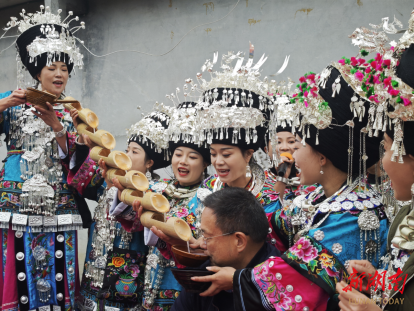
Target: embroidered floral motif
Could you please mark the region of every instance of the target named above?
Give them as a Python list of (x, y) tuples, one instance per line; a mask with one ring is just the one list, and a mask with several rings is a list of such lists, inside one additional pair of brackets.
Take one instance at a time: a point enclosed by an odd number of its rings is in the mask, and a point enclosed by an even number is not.
[(116, 267), (117, 268), (118, 268), (124, 265), (125, 263), (125, 262), (124, 258), (120, 257), (113, 257), (112, 259), (112, 263), (109, 263), (108, 266), (111, 266), (112, 265)]
[(311, 242), (303, 237), (302, 236), (290, 249), (290, 251), (297, 256), (298, 259), (302, 259), (304, 262), (309, 263), (309, 262), (317, 257), (318, 251), (315, 247), (312, 246)]
[(265, 294), (270, 303), (272, 303), (275, 307), (280, 308), (283, 310), (295, 310), (296, 304), (293, 297), (290, 297), (290, 293), (285, 289), (275, 277), (273, 273), (269, 272), (270, 270), (269, 264), (274, 262), (270, 260), (268, 260), (263, 263), (255, 267), (253, 271), (256, 281)]

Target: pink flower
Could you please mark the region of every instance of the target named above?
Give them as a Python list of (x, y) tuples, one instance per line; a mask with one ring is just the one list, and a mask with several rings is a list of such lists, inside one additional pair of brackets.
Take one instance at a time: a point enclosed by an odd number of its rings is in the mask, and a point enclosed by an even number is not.
[(12, 184), (8, 181), (6, 181), (3, 183), (3, 187), (5, 188), (9, 188), (11, 185)]
[(367, 67), (365, 70), (365, 73), (370, 73), (371, 72), (371, 68)]
[(301, 259), (306, 262), (310, 262), (312, 260), (317, 257), (318, 252), (316, 248), (312, 246), (309, 240), (303, 237), (302, 236), (289, 250)]
[(173, 298), (173, 294), (171, 290), (166, 290), (164, 293), (165, 296), (169, 298)]
[(313, 83), (315, 79), (315, 74), (311, 74), (307, 76), (307, 79), (311, 80)]
[(390, 86), (388, 89), (388, 93), (393, 96), (399, 96), (397, 95), (401, 92), (398, 90), (394, 89)]
[(280, 294), (279, 301), (276, 302), (278, 307), (285, 309), (283, 310), (288, 310), (289, 308), (289, 304), (291, 303), (291, 299), (284, 293), (283, 292), (279, 292)]
[(341, 59), (337, 62), (343, 65), (345, 65), (345, 60), (343, 59)]
[[(255, 273), (260, 280), (267, 281), (268, 277), (269, 269), (269, 264), (271, 260), (272, 259), (269, 259), (262, 264), (254, 268), (255, 272)], [(258, 273), (257, 271), (258, 269)]]
[(308, 107), (309, 106), (307, 102), (308, 101), (304, 101), (305, 106)]
[(299, 81), (302, 83), (304, 83), (306, 80), (304, 76), (303, 76), (299, 78)]
[(365, 59), (361, 58), (359, 59), (358, 60), (359, 64), (361, 65), (365, 63)]
[(391, 63), (390, 59), (386, 59), (383, 61), (383, 65), (384, 65), (389, 68), (391, 64)]
[(379, 75), (374, 75), (374, 84), (380, 84), (381, 80), (380, 82)]
[(358, 70), (355, 74), (355, 78), (359, 80), (360, 81), (362, 81), (364, 77), (364, 75), (359, 71)]
[(304, 93), (304, 97), (307, 97), (308, 95), (308, 91), (305, 91)]
[(376, 61), (372, 61), (370, 65), (371, 65), (371, 67), (375, 69), (377, 66), (377, 62)]
[(385, 78), (384, 81), (383, 80), (385, 86), (390, 86), (391, 84), (391, 77), (387, 77), (389, 78)]
[(390, 49), (390, 50), (394, 51), (395, 47), (392, 46)]
[(378, 52), (375, 58), (376, 61), (381, 62), (382, 58), (381, 54), (379, 53)]
[(379, 103), (378, 96), (379, 95), (371, 95), (369, 98), (369, 100), (373, 101), (377, 103)]
[(181, 218), (188, 216), (189, 212), (188, 214), (188, 210), (187, 208), (183, 208), (181, 209), (177, 212), (177, 216)]
[(298, 94), (293, 94), (292, 97), (297, 97)]
[(404, 104), (404, 106), (408, 106), (412, 104), (411, 103), (410, 99), (409, 99), (402, 97), (400, 98), (403, 100)]
[(353, 66), (357, 66), (358, 65), (358, 61), (355, 57), (351, 57), (351, 65)]

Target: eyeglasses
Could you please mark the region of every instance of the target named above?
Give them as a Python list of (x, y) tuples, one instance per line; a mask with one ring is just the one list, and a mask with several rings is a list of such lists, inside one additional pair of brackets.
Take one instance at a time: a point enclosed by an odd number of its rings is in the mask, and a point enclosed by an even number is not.
[(234, 232), (226, 233), (224, 234), (211, 237), (206, 237), (205, 238), (204, 233), (200, 236), (203, 238), (205, 245), (207, 242), (207, 240), (217, 237), (225, 236), (230, 235), (235, 233), (237, 231), (232, 231)]

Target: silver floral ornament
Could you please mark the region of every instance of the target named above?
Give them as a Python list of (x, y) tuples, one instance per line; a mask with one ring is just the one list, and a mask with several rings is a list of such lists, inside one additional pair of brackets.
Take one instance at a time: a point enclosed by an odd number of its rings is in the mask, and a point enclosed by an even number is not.
[(321, 230), (317, 230), (314, 234), (314, 238), (318, 241), (322, 241), (323, 240), (325, 236), (323, 231)]
[(333, 253), (338, 254), (340, 254), (342, 251), (342, 245), (339, 243), (334, 243), (332, 247), (332, 249)]

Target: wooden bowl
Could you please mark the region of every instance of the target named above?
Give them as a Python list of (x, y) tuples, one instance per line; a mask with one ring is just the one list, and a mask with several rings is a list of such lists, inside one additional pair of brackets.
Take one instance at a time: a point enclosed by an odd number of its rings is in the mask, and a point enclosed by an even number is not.
[(180, 285), (184, 287), (187, 292), (198, 293), (204, 292), (206, 290), (211, 286), (212, 282), (200, 282), (192, 281), (190, 277), (199, 276), (205, 276), (214, 274), (216, 272), (209, 271), (204, 268), (203, 269), (193, 268), (180, 269), (176, 268), (171, 268), (171, 271), (176, 279)]
[(198, 267), (202, 264), (207, 260), (209, 259), (209, 256), (203, 254), (197, 253), (188, 253), (186, 245), (175, 245), (171, 247), (174, 254), (179, 264), (180, 264), (187, 267)]

